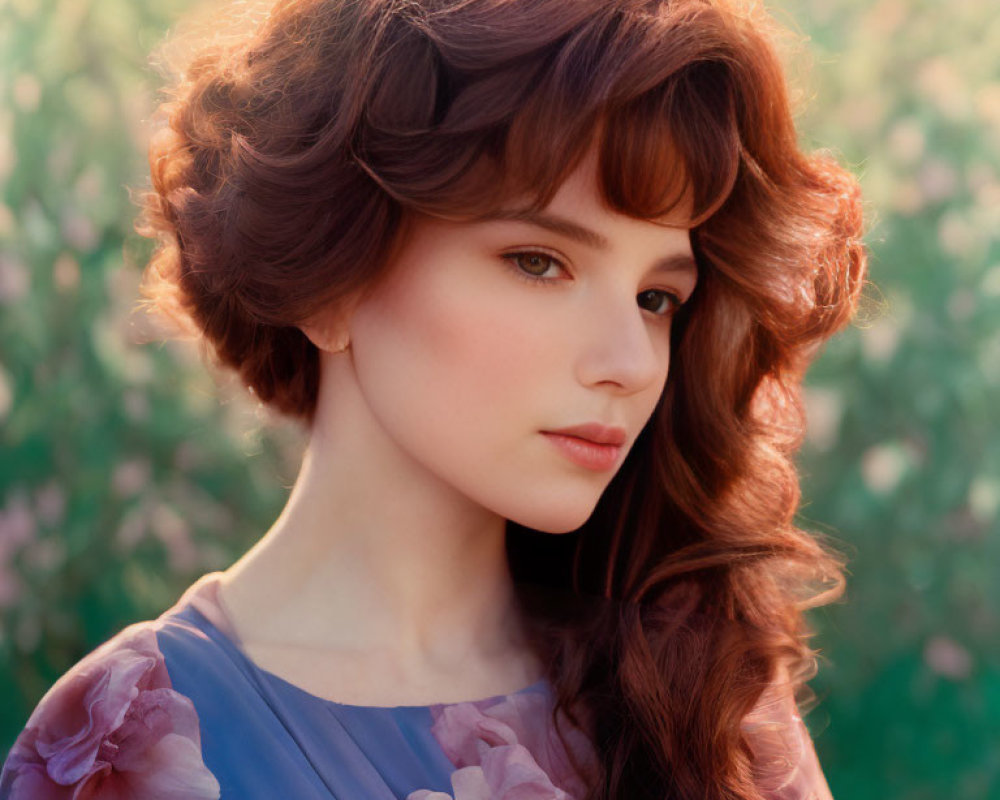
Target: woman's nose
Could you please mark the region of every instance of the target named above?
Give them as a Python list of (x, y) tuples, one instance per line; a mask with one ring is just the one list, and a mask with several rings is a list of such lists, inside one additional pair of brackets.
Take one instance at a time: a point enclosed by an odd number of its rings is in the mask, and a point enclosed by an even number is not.
[(669, 322), (654, 319), (640, 307), (635, 296), (618, 298), (612, 301), (606, 295), (594, 301), (580, 322), (580, 339), (584, 344), (578, 358), (578, 379), (585, 385), (613, 384), (623, 393), (630, 394), (641, 391), (665, 379), (669, 361)]

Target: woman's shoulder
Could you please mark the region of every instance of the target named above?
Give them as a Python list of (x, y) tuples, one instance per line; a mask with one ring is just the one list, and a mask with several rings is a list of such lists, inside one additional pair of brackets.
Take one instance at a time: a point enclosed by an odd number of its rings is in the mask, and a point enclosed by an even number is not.
[(812, 739), (800, 714), (787, 673), (779, 669), (778, 677), (762, 694), (750, 712), (743, 719), (741, 727), (753, 754), (754, 781), (758, 789), (767, 800), (832, 800), (832, 796), (819, 762)]
[(182, 661), (186, 672), (195, 671), (208, 678), (218, 663), (218, 642), (209, 637), (191, 612), (189, 593), (157, 619), (130, 624), (81, 659), (61, 676), (39, 701), (14, 744), (0, 774), (0, 800), (55, 800), (72, 788), (74, 796), (181, 797), (208, 800), (220, 797), (220, 785), (203, 761), (199, 709), (189, 694), (179, 689), (170, 675)]

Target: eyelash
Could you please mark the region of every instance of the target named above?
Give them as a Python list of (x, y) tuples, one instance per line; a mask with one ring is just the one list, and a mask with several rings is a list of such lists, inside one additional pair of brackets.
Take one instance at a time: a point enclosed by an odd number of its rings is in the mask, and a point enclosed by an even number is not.
[[(556, 282), (552, 279), (533, 275), (518, 267), (516, 262), (519, 257), (528, 256), (540, 256), (550, 261), (565, 270), (565, 265), (557, 258), (542, 251), (527, 250), (529, 251), (518, 251), (505, 254), (501, 257), (508, 263), (515, 276), (530, 284), (552, 286)], [(670, 318), (685, 302), (675, 293), (662, 290), (645, 290), (649, 292), (657, 292), (668, 298), (672, 306), (670, 310), (664, 313), (649, 312), (660, 318)]]

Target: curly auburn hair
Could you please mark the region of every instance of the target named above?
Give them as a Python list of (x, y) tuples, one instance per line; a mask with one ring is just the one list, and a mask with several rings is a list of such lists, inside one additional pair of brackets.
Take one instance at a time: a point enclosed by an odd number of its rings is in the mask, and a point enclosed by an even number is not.
[(696, 223), (690, 234), (699, 270), (698, 290), (672, 323), (672, 364), (662, 399), (592, 515), (578, 531), (554, 538), (508, 522), (508, 555), (526, 605), (541, 609), (528, 587), (543, 585), (568, 592), (581, 602), (561, 616), (538, 610), (540, 637), (560, 708), (582, 710), (601, 761), (589, 798), (762, 798), (781, 781), (748, 732), (745, 720), (777, 684), (805, 700), (817, 662), (803, 610), (836, 598), (843, 591), (843, 560), (828, 544), (794, 525), (800, 490), (793, 460), (804, 432), (801, 377), (823, 341), (850, 321), (866, 278), (860, 194), (856, 180), (827, 155), (800, 152), (770, 20), (757, 7), (710, 0), (282, 0), (247, 34), (203, 48), (184, 66), (161, 109), (165, 122), (151, 144), (152, 191), (145, 194), (139, 230), (159, 241), (141, 286), (148, 307), (193, 326), (220, 365), (233, 369), (262, 402), (305, 425), (312, 422), (319, 382), (320, 354), (297, 324), (372, 288), (385, 273), (413, 212), (470, 220), (517, 196), (540, 210), (596, 141), (599, 185), (609, 208), (645, 220), (661, 216), (690, 191)]

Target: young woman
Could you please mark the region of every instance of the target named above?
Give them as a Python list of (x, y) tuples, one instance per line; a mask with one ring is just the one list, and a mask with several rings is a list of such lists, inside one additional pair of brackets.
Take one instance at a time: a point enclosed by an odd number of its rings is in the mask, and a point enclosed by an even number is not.
[(229, 569), (204, 575), (160, 618), (129, 626), (78, 663), (41, 700), (5, 763), (1, 798), (454, 800), (597, 798), (830, 798), (799, 711), (817, 662), (801, 612), (836, 595), (844, 582), (837, 554), (793, 523), (799, 488), (792, 460), (803, 432), (800, 379), (821, 343), (850, 319), (865, 276), (856, 181), (829, 159), (799, 152), (769, 21), (757, 8), (707, 0), (283, 0), (253, 29), (196, 53), (177, 82), (150, 154), (154, 190), (145, 199), (144, 231), (161, 242), (146, 274), (145, 294), (155, 308), (191, 323), (222, 365), (234, 369), (259, 400), (308, 428), (309, 448), (285, 510), (259, 543)]

